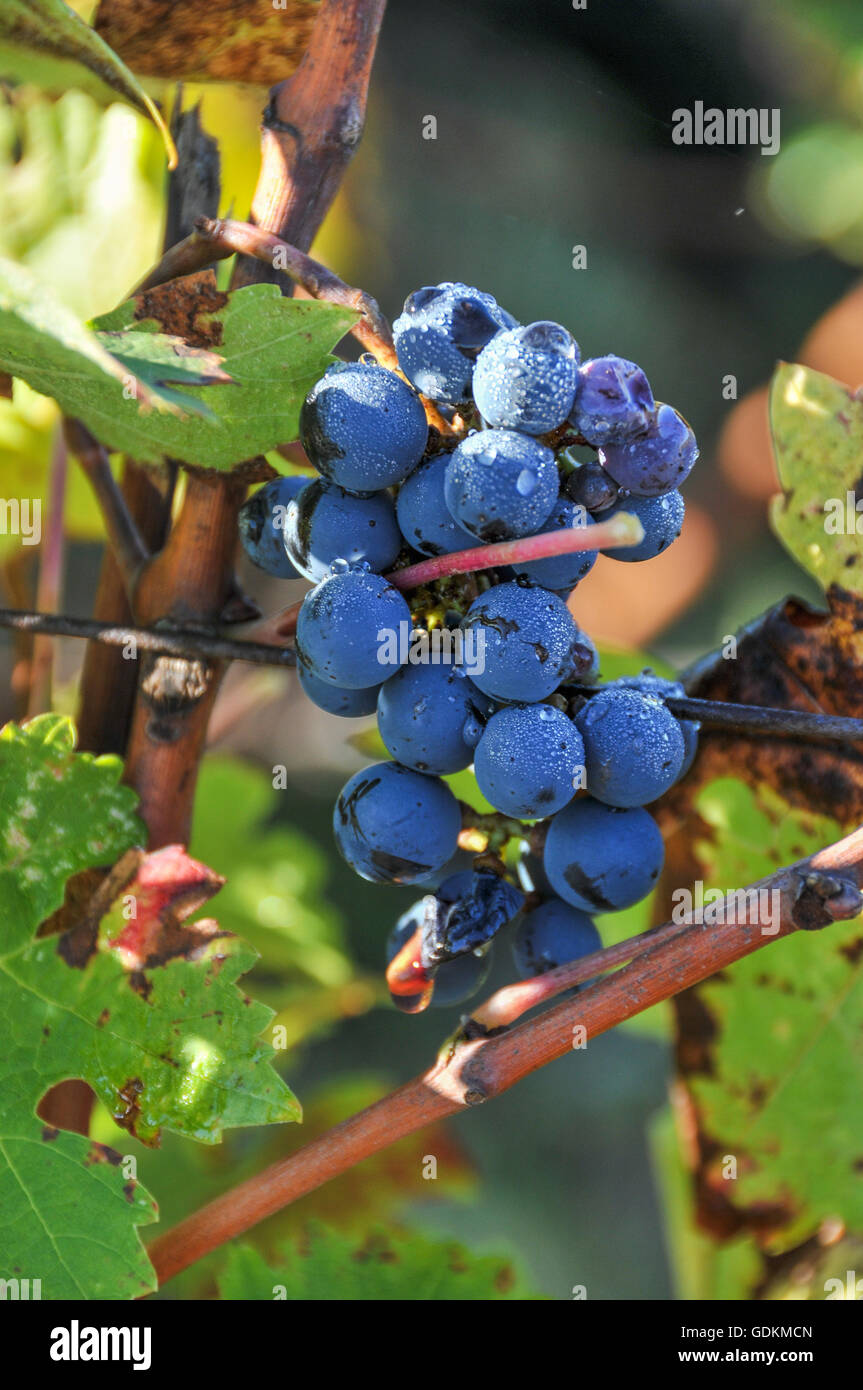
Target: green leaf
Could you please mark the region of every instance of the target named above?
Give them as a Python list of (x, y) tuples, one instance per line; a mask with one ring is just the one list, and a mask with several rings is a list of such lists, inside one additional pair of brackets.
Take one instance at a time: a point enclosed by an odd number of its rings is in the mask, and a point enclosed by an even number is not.
[(92, 332), (24, 267), (0, 258), (0, 369), (26, 381), (36, 390), (55, 398), (67, 414), (84, 417), (87, 407), (99, 418), (95, 404), (101, 400), (116, 401), (115, 409), (125, 408), (134, 416), (139, 416), (139, 402), (183, 419), (186, 412), (210, 414), (206, 402), (166, 387), (166, 383), (226, 381), (215, 354), (190, 348), (179, 339), (142, 332)]
[[(36, 1118), (34, 1108), (49, 1085), (79, 1071), (57, 1028), (62, 1013), (43, 990), (48, 982), (36, 976), (33, 995), (25, 993), (14, 974), (22, 961), (35, 952), (45, 957), (55, 952), (56, 938), (29, 945), (36, 926), (63, 903), (65, 878), (91, 864), (110, 861), (143, 831), (134, 814), (135, 794), (119, 785), (120, 760), (72, 754), (74, 733), (70, 721), (48, 714), (21, 728), (9, 724), (0, 734), (0, 1025), (4, 1041), (0, 1064), (0, 1277), (40, 1278), (43, 1298), (131, 1298), (154, 1287), (153, 1275), (135, 1228), (155, 1219), (155, 1207), (149, 1195), (119, 1169), (120, 1156), (79, 1136), (46, 1128)], [(60, 962), (69, 984), (69, 1015), (72, 1019), (83, 977)]]
[(176, 164), (176, 150), (159, 110), (118, 56), (71, 8), (60, 0), (0, 0), (0, 73), (4, 76), (62, 92), (72, 86), (80, 87), (106, 105), (120, 97), (152, 120), (161, 132), (172, 169)]
[[(111, 916), (98, 937), (87, 935), (84, 909), (73, 915), (74, 928), (60, 935), (32, 936), (39, 924), (63, 904), (66, 879), (90, 866), (108, 865), (146, 833), (134, 814), (135, 793), (119, 784), (120, 760), (74, 753), (72, 723), (51, 714), (20, 728), (9, 724), (0, 735), (0, 1030), (5, 1041), (0, 1064), (0, 1211), (9, 1228), (0, 1243), (4, 1261), (43, 1280), (43, 1297), (125, 1297), (152, 1287), (152, 1276), (133, 1227), (153, 1218), (152, 1202), (127, 1180), (110, 1156), (80, 1137), (42, 1128), (34, 1113), (45, 1090), (68, 1077), (86, 1079), (122, 1128), (147, 1143), (156, 1143), (162, 1126), (206, 1143), (217, 1143), (226, 1127), (297, 1119), (299, 1105), (272, 1068), (273, 1049), (259, 1038), (272, 1012), (242, 995), (235, 983), (254, 963), (255, 953), (234, 938), (199, 936), (193, 959), (175, 958), (153, 969), (129, 971), (112, 945)], [(120, 905), (138, 912), (135, 894)]]
[[(810, 933), (798, 932), (749, 956), (699, 988), (698, 997), (705, 1014), (701, 1032), (708, 1028), (707, 1057), (688, 1078), (702, 1131), (717, 1145), (716, 1152), (737, 1157), (738, 1175), (734, 1182), (712, 1176), (737, 1209), (764, 1203), (779, 1209), (770, 1248), (783, 1249), (812, 1234), (821, 1219), (838, 1215), (851, 1229), (863, 1228), (863, 1120), (859, 1100), (863, 1068), (863, 927), (859, 918)], [(797, 812), (764, 788), (757, 793), (730, 778), (710, 784), (700, 794), (695, 805), (716, 836), (695, 846), (707, 886), (728, 890), (756, 879), (838, 837), (840, 828), (828, 818)], [(761, 917), (775, 905), (764, 902)]]
[(22, 728), (10, 723), (0, 733), (0, 900), (3, 916), (2, 948), (4, 956), (28, 944), (40, 923), (62, 906), (66, 879), (88, 866), (112, 862), (131, 844), (147, 835), (134, 813), (136, 795), (119, 784), (123, 764), (116, 758), (73, 754), (74, 730), (70, 720), (56, 715), (43, 715)]
[(826, 589), (833, 583), (855, 593), (863, 592), (860, 539), (857, 528), (860, 514), (855, 509), (863, 472), (863, 403), (854, 392), (830, 377), (800, 365), (781, 363), (774, 374), (770, 394), (770, 422), (774, 452), (783, 493), (773, 499), (770, 516), (774, 531), (796, 561)]
[[(97, 396), (75, 389), (73, 403), (63, 409), (82, 418), (97, 437), (118, 451), (129, 453), (142, 462), (158, 462), (164, 454), (201, 467), (223, 469), (297, 438), (300, 409), (307, 392), (331, 363), (330, 351), (357, 319), (353, 311), (321, 302), (286, 299), (275, 285), (247, 286), (225, 297), (225, 305), (218, 313), (200, 314), (197, 319), (212, 329), (231, 384), (183, 389), (182, 400), (191, 406), (196, 400), (212, 410), (212, 419), (189, 418), (178, 420), (165, 415), (145, 417), (109, 383), (103, 385)], [(94, 327), (103, 331), (158, 331), (158, 324), (135, 319), (136, 301), (129, 301), (112, 313), (95, 321)]]
[(455, 1243), (434, 1241), (418, 1233), (376, 1229), (364, 1240), (313, 1224), (298, 1247), (284, 1247), (280, 1266), (272, 1268), (256, 1250), (245, 1244), (232, 1248), (219, 1283), (220, 1297), (225, 1300), (418, 1301), (464, 1301), (533, 1300), (543, 1297), (531, 1291), (510, 1261), (499, 1257), (474, 1255)]

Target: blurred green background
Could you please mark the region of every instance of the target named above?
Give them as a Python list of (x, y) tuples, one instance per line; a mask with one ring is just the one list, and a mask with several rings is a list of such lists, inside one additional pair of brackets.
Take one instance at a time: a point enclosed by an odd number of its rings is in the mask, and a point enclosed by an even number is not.
[[(599, 563), (573, 603), (581, 622), (601, 641), (645, 647), (679, 668), (787, 592), (816, 593), (766, 529), (765, 500), (774, 489), (761, 390), (777, 358), (808, 360), (855, 386), (863, 377), (863, 309), (855, 292), (863, 250), (863, 9), (851, 0), (621, 0), (575, 12), (564, 0), (475, 0), (472, 5), (397, 0), (386, 19), (374, 74), (366, 134), (315, 253), (374, 294), (392, 318), (409, 290), (447, 278), (486, 287), (520, 319), (557, 318), (572, 328), (586, 356), (614, 350), (643, 364), (659, 397), (678, 405), (697, 431), (703, 456), (687, 487), (688, 524), (675, 548), (648, 568)], [(232, 670), (216, 710), (193, 850), (231, 880), (211, 910), (263, 953), (250, 988), (279, 1011), (292, 1045), (283, 1066), (301, 1100), (340, 1116), (381, 1085), (403, 1081), (431, 1062), (457, 1011), (402, 1017), (381, 1000), (380, 967), (387, 930), (415, 894), (361, 883), (335, 858), (329, 829), (333, 796), (362, 758), (345, 738), (359, 726), (328, 718), (300, 700), (292, 676)], [(670, 1298), (675, 1292), (649, 1154), (648, 1125), (665, 1104), (670, 1049), (660, 1019), (598, 1040), (449, 1127), (435, 1202), (420, 1174), (422, 1136), (403, 1163), (299, 1204), (291, 1220), (319, 1210), (348, 1225), (381, 1210), (482, 1248), (516, 1251), (537, 1287), (559, 1300), (585, 1284), (590, 1298)], [(24, 260), (88, 318), (118, 302), (158, 255), (164, 165), (157, 136), (124, 107), (102, 111), (75, 91), (54, 103), (20, 90), (0, 102), (0, 253)], [(200, 1153), (169, 1138), (160, 1154), (141, 1151), (140, 1174), (171, 1220), (303, 1137), (300, 1132), (234, 1135), (218, 1153)], [(256, 178), (260, 91), (213, 86), (186, 90), (223, 147), (223, 207), (244, 216)], [(14, 401), (0, 400), (0, 477), (4, 494), (45, 495), (55, 410), (17, 385)], [(678, 147), (670, 139), (674, 109), (704, 105), (780, 109), (782, 146), (775, 158), (748, 147)], [(89, 612), (101, 555), (99, 524), (85, 488), (73, 473), (67, 489), (63, 611)], [(5, 601), (20, 607), (34, 598), (39, 556), (0, 536)], [(241, 562), (241, 580), (267, 611), (294, 601), (304, 586), (274, 584)], [(80, 645), (58, 644), (54, 705), (73, 709)], [(21, 715), (13, 647), (3, 636), (4, 718)], [(492, 984), (513, 978), (507, 947), (500, 942)], [(290, 769), (287, 792), (271, 792), (271, 769), (282, 762)], [(207, 1291), (206, 1270), (176, 1289)], [(427, 115), (437, 118), (437, 139), (422, 138)], [(572, 267), (577, 246), (586, 248), (586, 269)], [(737, 379), (736, 399), (722, 395), (727, 376)]]

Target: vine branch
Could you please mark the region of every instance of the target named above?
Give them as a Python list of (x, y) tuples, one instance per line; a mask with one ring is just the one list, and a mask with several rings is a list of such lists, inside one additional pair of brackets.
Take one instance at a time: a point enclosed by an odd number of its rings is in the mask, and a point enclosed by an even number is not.
[(705, 909), (703, 919), (659, 938), (637, 960), (606, 976), (582, 992), (507, 1030), (478, 1038), (456, 1038), (429, 1070), (296, 1152), (226, 1192), (156, 1239), (148, 1249), (161, 1285), (211, 1251), (380, 1150), (432, 1122), (503, 1093), (532, 1072), (576, 1048), (576, 1029), (587, 1042), (648, 1008), (700, 982), (747, 955), (799, 929), (815, 929), (858, 914), (863, 904), (863, 828), (838, 842), (750, 886), (779, 893), (780, 917), (767, 934), (759, 922), (737, 923), (734, 895)]
[(149, 558), (149, 552), (124, 496), (111, 471), (108, 452), (79, 420), (67, 420), (64, 424), (65, 437), (69, 451), (76, 456), (88, 478), (95, 494), (105, 523), (109, 541), (114, 557), (121, 571), (125, 588), (130, 597), (141, 568)]
[[(83, 638), (108, 647), (123, 647), (135, 643), (140, 650), (179, 658), (225, 661), (244, 661), (252, 664), (289, 668), (297, 665), (294, 649), (283, 645), (229, 639), (203, 624), (197, 630), (177, 624), (162, 628), (125, 625), (26, 610), (0, 609), (0, 628), (59, 637)], [(863, 720), (850, 717), (688, 697), (658, 696), (676, 717), (693, 719), (707, 725), (768, 736), (777, 735), (819, 742), (863, 742)], [(483, 830), (499, 828), (493, 816), (471, 812), (465, 822), (472, 828)], [(604, 688), (600, 686), (569, 686), (565, 688), (590, 698)]]

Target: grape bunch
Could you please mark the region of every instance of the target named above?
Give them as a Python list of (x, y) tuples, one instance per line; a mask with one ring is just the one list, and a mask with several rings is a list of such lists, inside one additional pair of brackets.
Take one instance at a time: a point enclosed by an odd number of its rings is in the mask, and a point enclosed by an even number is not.
[[(339, 852), (360, 877), (380, 884), (417, 885), (425, 893), (397, 922), (385, 948), (392, 999), (405, 1011), (460, 1003), (481, 987), (490, 969), (494, 938), (511, 923), (514, 963), (522, 978), (542, 973), (600, 949), (594, 916), (624, 909), (650, 893), (663, 865), (663, 837), (647, 808), (692, 766), (699, 725), (672, 715), (665, 702), (683, 687), (646, 672), (599, 685), (598, 651), (573, 618), (567, 600), (598, 558), (595, 550), (532, 558), (529, 545), (511, 547), (510, 563), (442, 577), (416, 589), (399, 586), (399, 571), (426, 558), (568, 530), (624, 512), (639, 518), (643, 540), (603, 552), (623, 564), (655, 558), (678, 537), (685, 514), (681, 486), (699, 454), (692, 430), (676, 409), (657, 401), (641, 367), (612, 353), (584, 361), (572, 333), (553, 321), (520, 325), (491, 295), (460, 283), (442, 283), (410, 294), (392, 332), (400, 370), (385, 369), (370, 356), (334, 364), (310, 392), (301, 411), (301, 440), (316, 476), (279, 477), (251, 495), (240, 513), (241, 537), (251, 560), (271, 574), (311, 581), (297, 618), (295, 646), (301, 686), (314, 705), (342, 718), (376, 713), (380, 738), (390, 758), (350, 777), (335, 803), (334, 832)], [(472, 766), (478, 788), (496, 814), (476, 818), (459, 803), (447, 779)]]

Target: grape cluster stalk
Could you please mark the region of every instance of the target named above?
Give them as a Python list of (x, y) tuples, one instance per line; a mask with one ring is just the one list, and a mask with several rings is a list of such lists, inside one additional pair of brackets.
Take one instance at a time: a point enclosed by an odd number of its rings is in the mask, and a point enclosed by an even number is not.
[[(304, 577), (313, 584), (296, 613), (295, 642), (299, 679), (307, 698), (331, 715), (352, 719), (374, 713), (389, 757), (351, 776), (336, 801), (333, 826), (338, 850), (359, 876), (379, 884), (416, 885), (424, 894), (395, 925), (384, 949), (392, 999), (404, 1012), (461, 1004), (484, 984), (499, 934), (509, 932), (516, 971), (526, 980), (602, 949), (594, 916), (625, 909), (651, 892), (663, 867), (663, 840), (648, 807), (686, 773), (695, 757), (699, 723), (670, 713), (666, 700), (684, 694), (682, 685), (644, 672), (601, 685), (597, 649), (572, 616), (567, 600), (598, 558), (584, 536), (608, 537), (615, 518), (636, 517), (638, 540), (602, 551), (622, 563), (644, 562), (662, 553), (680, 534), (685, 508), (680, 489), (699, 455), (693, 431), (675, 408), (657, 401), (641, 367), (613, 354), (584, 360), (570, 330), (555, 322), (518, 323), (489, 293), (452, 281), (411, 293), (392, 329), (397, 370), (366, 354), (357, 362), (335, 362), (309, 392), (301, 413), (301, 443), (317, 474), (278, 477), (249, 496), (238, 517), (243, 545), (255, 565), (280, 578)], [(469, 767), (503, 830), (478, 834), (447, 779)], [(576, 537), (571, 549), (550, 539), (568, 533)], [(476, 554), (473, 570), (457, 563), (466, 554)]]

